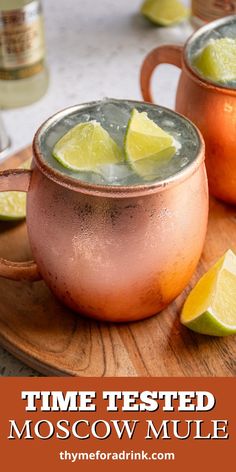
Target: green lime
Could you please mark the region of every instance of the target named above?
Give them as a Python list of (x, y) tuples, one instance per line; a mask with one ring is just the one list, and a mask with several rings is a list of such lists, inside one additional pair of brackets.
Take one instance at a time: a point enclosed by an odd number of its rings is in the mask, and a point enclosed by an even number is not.
[(199, 333), (216, 336), (224, 336), (232, 334), (236, 334), (236, 255), (229, 249), (224, 256), (202, 277), (190, 293), (184, 305), (181, 315), (181, 322), (190, 329)]
[(139, 112), (135, 109), (133, 109), (128, 124), (124, 142), (126, 159), (131, 167), (137, 174), (146, 179), (155, 178), (162, 166), (166, 164), (174, 155), (176, 151), (173, 138), (163, 130), (147, 116), (147, 112)]
[(141, 13), (154, 23), (163, 26), (167, 26), (181, 21), (185, 19), (189, 16), (189, 9), (184, 6), (179, 0), (145, 0), (141, 8)]
[(26, 194), (22, 192), (12, 191), (10, 192), (4, 192), (0, 193), (0, 220), (16, 220), (25, 218), (26, 214)]
[(236, 39), (226, 38), (222, 38), (220, 39), (212, 40), (194, 57), (193, 61), (193, 65), (200, 73), (204, 77), (214, 81), (220, 82), (224, 82), (231, 81), (236, 79)]
[(99, 166), (106, 164), (111, 164), (121, 162), (123, 159), (122, 151), (116, 143), (110, 136), (106, 130), (97, 121), (93, 121), (85, 123), (80, 123), (68, 131), (55, 145), (53, 151), (53, 156), (66, 168), (76, 171), (90, 171), (97, 172)]
[[(0, 220), (10, 221), (11, 220), (19, 220), (25, 218), (26, 214), (26, 193), (17, 191), (12, 191), (8, 192), (0, 192)], [(23, 164), (19, 167), (25, 169), (30, 169), (31, 159), (26, 160)]]

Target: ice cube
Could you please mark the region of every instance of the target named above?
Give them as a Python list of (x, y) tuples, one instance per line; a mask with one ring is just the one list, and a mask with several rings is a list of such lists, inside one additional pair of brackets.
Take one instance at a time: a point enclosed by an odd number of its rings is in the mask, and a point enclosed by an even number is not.
[(108, 164), (100, 166), (99, 169), (104, 179), (110, 184), (116, 184), (114, 185), (121, 183), (131, 176), (133, 173), (132, 169), (129, 168), (127, 164), (123, 163), (119, 163), (121, 164)]
[(181, 158), (180, 162), (180, 166), (181, 168), (185, 167), (188, 163), (189, 162), (189, 158), (188, 157), (185, 157)]
[(81, 118), (80, 120), (83, 124), (83, 122), (87, 122), (90, 121), (91, 118), (89, 113), (85, 113), (81, 115)]
[(219, 28), (219, 32), (221, 36), (222, 37), (226, 37), (235, 39), (236, 33), (236, 24), (235, 17), (234, 19), (228, 22), (226, 23), (228, 24), (223, 25), (220, 27)]
[(208, 43), (212, 42), (212, 40), (214, 40), (222, 38), (222, 35), (220, 31), (215, 29), (216, 30), (211, 30), (202, 36), (202, 37), (199, 42), (198, 46), (198, 50), (200, 50), (205, 47)]
[(176, 127), (176, 123), (173, 121), (169, 119), (165, 119), (161, 121), (160, 126), (164, 128), (171, 128), (171, 129)]
[[(174, 137), (174, 133), (172, 134), (173, 138), (173, 143), (177, 153), (182, 147), (182, 145), (178, 138), (175, 136)], [(179, 139), (181, 137), (179, 136), (178, 136)]]
[(118, 127), (126, 126), (128, 121), (130, 117), (130, 111), (131, 109), (129, 104), (128, 106), (125, 102), (121, 104), (116, 105), (114, 101), (108, 99), (104, 100), (104, 101), (101, 106), (100, 115), (108, 125), (113, 125), (113, 127), (120, 126)]

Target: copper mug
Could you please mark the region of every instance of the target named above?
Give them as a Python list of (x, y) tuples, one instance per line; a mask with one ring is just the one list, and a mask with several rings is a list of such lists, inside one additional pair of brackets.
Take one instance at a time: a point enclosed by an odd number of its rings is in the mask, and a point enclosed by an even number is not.
[(33, 162), (31, 170), (9, 170), (0, 173), (0, 191), (15, 190), (27, 192), (27, 226), (30, 245), (35, 262), (14, 263), (6, 260), (0, 259), (0, 275), (15, 280), (26, 280), (33, 281), (42, 278), (54, 294), (66, 305), (79, 313), (98, 319), (123, 322), (130, 320), (137, 320), (151, 316), (163, 309), (182, 291), (191, 278), (201, 255), (206, 232), (208, 212), (208, 191), (204, 160), (204, 144), (199, 132), (189, 121), (172, 111), (153, 105), (128, 101), (130, 108), (144, 109), (153, 113), (164, 112), (169, 120), (172, 116), (195, 133), (198, 143), (196, 155), (192, 162), (178, 173), (162, 182), (132, 186), (116, 186), (96, 185), (80, 181), (48, 165), (44, 157), (44, 143), (45, 137), (55, 123), (78, 112), (89, 112), (99, 102), (69, 108), (58, 113), (43, 124), (36, 134), (33, 143)]
[(175, 110), (188, 118), (201, 130), (206, 146), (206, 163), (210, 192), (215, 197), (236, 205), (236, 89), (219, 85), (201, 77), (191, 66), (191, 56), (206, 35), (214, 28), (223, 28), (229, 24), (236, 21), (236, 14), (213, 22), (199, 29), (187, 42), (184, 47), (175, 45), (166, 45), (158, 47), (150, 52), (144, 60), (141, 71), (141, 88), (144, 101), (153, 102), (151, 91), (151, 79), (154, 69), (160, 64), (166, 63), (174, 65), (181, 69), (181, 73), (177, 89)]

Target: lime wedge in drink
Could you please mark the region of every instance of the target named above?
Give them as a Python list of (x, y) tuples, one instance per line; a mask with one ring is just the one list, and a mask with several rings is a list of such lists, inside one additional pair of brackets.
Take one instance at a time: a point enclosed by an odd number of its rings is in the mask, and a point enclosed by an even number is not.
[[(19, 220), (25, 218), (26, 214), (26, 193), (17, 191), (12, 191), (8, 192), (0, 192), (0, 220), (10, 221), (11, 220)], [(31, 159), (26, 160), (23, 164), (19, 167), (25, 169), (30, 169)]]
[(163, 26), (167, 26), (181, 21), (185, 19), (189, 16), (189, 9), (184, 6), (179, 0), (145, 0), (141, 8), (141, 13), (151, 21), (156, 24)]
[(204, 77), (214, 81), (221, 82), (231, 81), (236, 79), (236, 39), (226, 38), (220, 38), (222, 39), (211, 40), (193, 59), (192, 64), (199, 72)]
[(106, 130), (97, 121), (92, 121), (85, 123), (80, 123), (68, 131), (55, 145), (53, 151), (53, 156), (66, 168), (76, 171), (90, 171), (97, 172), (100, 165), (122, 162), (123, 158), (121, 150), (114, 140), (110, 136)]
[(158, 173), (163, 165), (165, 165), (174, 155), (176, 151), (173, 138), (163, 130), (147, 116), (147, 112), (139, 112), (135, 109), (131, 112), (131, 116), (128, 124), (124, 142), (126, 159), (133, 170), (143, 178), (148, 180), (154, 178)]
[(229, 249), (225, 254), (198, 282), (189, 295), (184, 305), (181, 315), (181, 322), (186, 326), (196, 332), (216, 336), (224, 336), (236, 333), (236, 255)]

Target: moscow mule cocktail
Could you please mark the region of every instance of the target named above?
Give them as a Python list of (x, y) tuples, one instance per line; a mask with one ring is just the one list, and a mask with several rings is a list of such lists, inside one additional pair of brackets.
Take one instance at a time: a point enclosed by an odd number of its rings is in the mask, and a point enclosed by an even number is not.
[[(54, 168), (57, 172), (66, 174), (72, 178), (98, 185), (125, 186), (134, 186), (163, 181), (182, 171), (186, 167), (191, 164), (197, 154), (199, 145), (198, 135), (194, 128), (183, 118), (166, 109), (160, 108), (153, 108), (146, 104), (142, 104), (138, 102), (122, 101), (106, 99), (105, 100), (91, 104), (67, 115), (65, 115), (51, 126), (45, 134), (42, 144), (44, 150), (43, 157), (49, 166)], [(69, 131), (74, 127), (80, 123), (94, 123), (100, 124), (109, 134), (120, 150), (120, 157), (117, 163), (103, 163), (95, 168), (88, 171), (75, 171), (74, 169), (66, 167), (56, 160), (53, 151), (58, 142)], [(172, 148), (175, 151), (166, 159), (157, 159), (152, 166), (152, 173), (150, 176), (150, 167), (141, 172), (135, 170), (125, 155), (125, 141), (131, 114), (134, 109), (139, 113), (146, 112), (148, 119), (152, 120), (168, 135), (172, 138)], [(151, 138), (147, 136), (147, 145)], [(70, 143), (73, 151), (73, 142)], [(91, 152), (91, 163), (93, 157)]]

